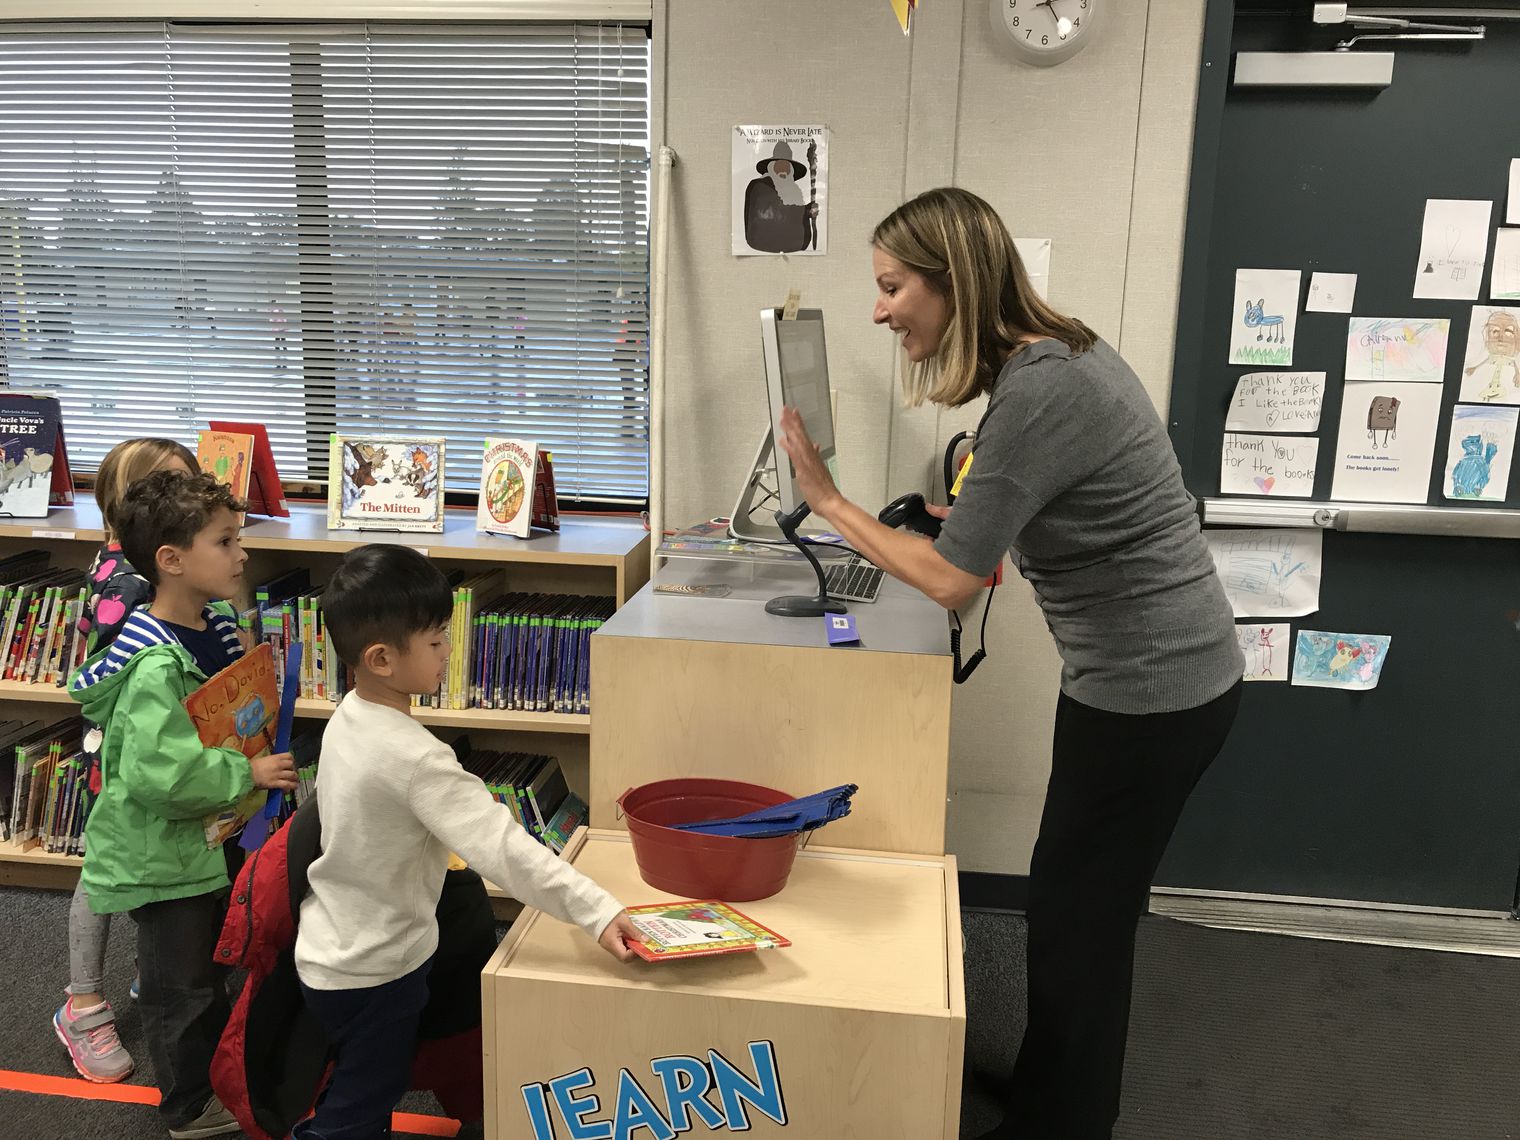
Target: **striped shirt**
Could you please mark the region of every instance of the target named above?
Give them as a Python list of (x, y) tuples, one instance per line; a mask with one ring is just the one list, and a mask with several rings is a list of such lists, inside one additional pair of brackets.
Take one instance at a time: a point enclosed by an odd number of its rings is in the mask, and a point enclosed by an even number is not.
[[(145, 609), (138, 609), (131, 614), (107, 653), (93, 664), (83, 669), (72, 687), (79, 689), (119, 671), (137, 653), (153, 645), (183, 643), (173, 632), (170, 624), (154, 617)], [(226, 658), (215, 669), (208, 669), (189, 644), (184, 646), (192, 655), (201, 671), (209, 676), (241, 656), (243, 651), (235, 619), (210, 606), (206, 606), (202, 615), (207, 627), (201, 633), (213, 644), (220, 644)]]

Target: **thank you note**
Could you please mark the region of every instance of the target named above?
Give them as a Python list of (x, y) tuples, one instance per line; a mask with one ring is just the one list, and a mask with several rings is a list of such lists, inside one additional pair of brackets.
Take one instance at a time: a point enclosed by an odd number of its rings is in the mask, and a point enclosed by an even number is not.
[(1221, 493), (1279, 497), (1310, 497), (1313, 492), (1319, 438), (1230, 432), (1225, 434), (1221, 462)]
[(1326, 380), (1326, 372), (1251, 372), (1239, 378), (1227, 415), (1226, 431), (1313, 432), (1318, 430)]

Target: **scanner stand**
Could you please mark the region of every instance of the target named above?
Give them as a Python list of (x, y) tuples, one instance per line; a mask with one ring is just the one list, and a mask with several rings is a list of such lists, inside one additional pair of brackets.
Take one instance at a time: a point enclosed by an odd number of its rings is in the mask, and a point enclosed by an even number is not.
[(818, 617), (827, 614), (841, 614), (849, 612), (844, 603), (827, 596), (825, 577), (819, 560), (806, 543), (797, 535), (797, 527), (810, 515), (810, 507), (804, 501), (789, 515), (776, 510), (774, 517), (782, 534), (801, 550), (811, 565), (817, 577), (818, 589), (816, 596), (800, 595), (786, 595), (773, 598), (765, 603), (765, 611), (778, 616), (797, 617)]

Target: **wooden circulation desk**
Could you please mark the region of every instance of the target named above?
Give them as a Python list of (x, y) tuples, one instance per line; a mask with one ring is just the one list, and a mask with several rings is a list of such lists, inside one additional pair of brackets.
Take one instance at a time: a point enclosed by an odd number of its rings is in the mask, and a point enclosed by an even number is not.
[(803, 795), (850, 782), (860, 786), (850, 815), (826, 828), (826, 842), (843, 848), (939, 855), (944, 853), (952, 675), (947, 614), (937, 603), (888, 577), (875, 603), (848, 602), (861, 640), (857, 646), (828, 646), (823, 618), (787, 618), (765, 613), (764, 601), (782, 593), (813, 593), (817, 582), (807, 564), (765, 565), (672, 558), (655, 582), (722, 582), (732, 590), (723, 598), (660, 594), (647, 584), (592, 637), (591, 820), (599, 828), (623, 828), (616, 802), (626, 789), (659, 780), (693, 775), (741, 780)]
[[(579, 1135), (633, 1140), (653, 1136), (747, 1135), (812, 1140), (954, 1140), (958, 1132), (965, 1022), (960, 925), (954, 858), (840, 850), (810, 845), (799, 853), (786, 888), (771, 899), (739, 904), (742, 911), (794, 941), (792, 947), (662, 964), (618, 963), (580, 931), (527, 909), (485, 967), (483, 982), (486, 1133), (500, 1140), (547, 1140)], [(663, 897), (640, 880), (626, 832), (582, 830), (564, 856), (631, 906)]]

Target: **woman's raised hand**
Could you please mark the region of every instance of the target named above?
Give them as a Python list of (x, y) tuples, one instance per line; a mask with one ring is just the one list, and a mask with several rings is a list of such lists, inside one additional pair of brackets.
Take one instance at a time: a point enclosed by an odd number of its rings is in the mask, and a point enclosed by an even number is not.
[(781, 419), (782, 435), (776, 442), (791, 461), (798, 489), (814, 513), (826, 516), (829, 508), (841, 495), (816, 444), (811, 440), (801, 415), (794, 407), (788, 406), (783, 409)]

